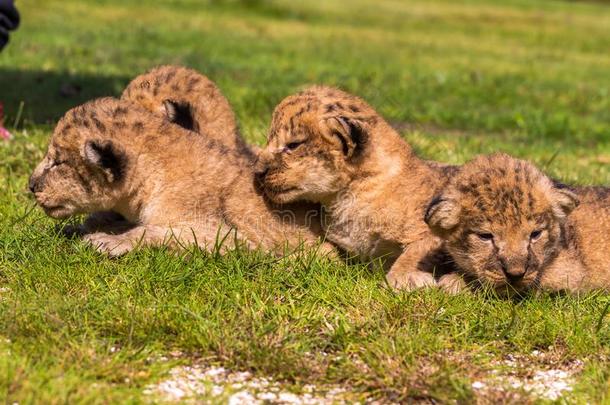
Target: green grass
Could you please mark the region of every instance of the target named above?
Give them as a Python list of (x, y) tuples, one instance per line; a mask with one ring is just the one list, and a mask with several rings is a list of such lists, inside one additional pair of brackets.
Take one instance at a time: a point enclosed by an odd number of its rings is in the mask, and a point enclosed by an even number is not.
[[(563, 401), (579, 403), (610, 402), (610, 325), (606, 315), (609, 298), (601, 294), (576, 297), (532, 297), (515, 302), (468, 294), (451, 297), (432, 291), (396, 295), (381, 287), (384, 274), (359, 266), (330, 262), (306, 254), (279, 260), (255, 253), (217, 257), (196, 252), (177, 257), (162, 250), (144, 250), (117, 260), (105, 259), (76, 240), (62, 238), (26, 192), (27, 176), (42, 156), (54, 121), (72, 106), (96, 96), (117, 95), (132, 77), (160, 63), (180, 63), (199, 69), (217, 82), (234, 105), (246, 138), (262, 145), (272, 109), (282, 98), (308, 84), (321, 83), (340, 86), (365, 98), (394, 124), (423, 157), (459, 164), (476, 154), (502, 150), (535, 161), (559, 179), (584, 184), (609, 184), (610, 168), (610, 8), (607, 3), (540, 0), (350, 1), (251, 1), (20, 0), (24, 23), (0, 58), (0, 100), (4, 102), (15, 138), (0, 145), (0, 398), (10, 403), (101, 403), (146, 401), (144, 386), (162, 380), (172, 366), (198, 361), (275, 378), (296, 392), (307, 384), (347, 386), (355, 399), (422, 400), (473, 402), (477, 395), (470, 384), (489, 375), (507, 355), (521, 356), (529, 371), (584, 361), (573, 390)], [(505, 391), (482, 400), (509, 401), (519, 392)], [(178, 349), (185, 355), (165, 363), (153, 359)], [(80, 92), (64, 98), (59, 90), (67, 85), (80, 87)]]

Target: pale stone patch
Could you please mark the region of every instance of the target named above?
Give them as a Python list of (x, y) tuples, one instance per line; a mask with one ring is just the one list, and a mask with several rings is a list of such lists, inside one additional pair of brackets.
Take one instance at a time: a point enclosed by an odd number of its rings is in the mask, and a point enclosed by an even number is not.
[(233, 372), (221, 367), (210, 367), (194, 365), (176, 367), (170, 370), (168, 378), (156, 384), (149, 385), (144, 389), (144, 394), (152, 396), (156, 399), (168, 402), (181, 402), (202, 403), (222, 401), (231, 405), (252, 404), (284, 404), (307, 405), (341, 404), (349, 402), (344, 398), (346, 390), (340, 387), (327, 387), (321, 389), (312, 385), (305, 386), (299, 394), (284, 390), (279, 383), (270, 378), (256, 377), (248, 372)]
[(0, 287), (0, 299), (1, 301), (5, 301), (7, 299), (6, 296), (7, 295), (11, 292), (11, 289), (8, 287)]
[(536, 399), (555, 401), (572, 391), (575, 380), (574, 375), (583, 368), (583, 361), (576, 360), (563, 364), (538, 364), (533, 358), (539, 358), (545, 363), (544, 354), (538, 351), (534, 351), (529, 358), (525, 356), (519, 357), (509, 355), (504, 360), (495, 362), (496, 368), (485, 378), (475, 381), (471, 385), (472, 389), (484, 397), (486, 393), (502, 391), (521, 391)]

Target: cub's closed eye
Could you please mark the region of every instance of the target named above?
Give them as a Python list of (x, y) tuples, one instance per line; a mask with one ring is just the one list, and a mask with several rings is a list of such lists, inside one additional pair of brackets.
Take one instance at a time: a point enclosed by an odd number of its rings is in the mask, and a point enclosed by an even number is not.
[(493, 234), (489, 233), (476, 233), (477, 237), (483, 241), (492, 241), (494, 237), (493, 238)]
[(304, 144), (304, 141), (300, 141), (296, 142), (292, 142), (287, 144), (286, 147), (287, 150), (294, 150), (300, 146), (300, 145)]
[(537, 240), (541, 235), (542, 234), (542, 230), (534, 230), (530, 235), (530, 239), (533, 241)]

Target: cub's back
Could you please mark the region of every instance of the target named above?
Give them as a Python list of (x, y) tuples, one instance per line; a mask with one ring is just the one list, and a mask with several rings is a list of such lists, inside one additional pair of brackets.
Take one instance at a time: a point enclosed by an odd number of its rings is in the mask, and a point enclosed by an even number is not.
[(580, 204), (568, 218), (568, 223), (571, 227), (577, 245), (578, 253), (588, 268), (592, 270), (591, 277), (596, 278), (602, 277), (610, 282), (610, 188), (602, 187), (583, 187), (574, 189), (580, 200)]
[(210, 79), (196, 71), (185, 67), (168, 65), (155, 68), (148, 72), (137, 77), (126, 87), (121, 98), (140, 105), (147, 110), (180, 126), (198, 133), (225, 146), (238, 151), (246, 157), (252, 158), (250, 150), (239, 133), (235, 115), (228, 101), (217, 86)]

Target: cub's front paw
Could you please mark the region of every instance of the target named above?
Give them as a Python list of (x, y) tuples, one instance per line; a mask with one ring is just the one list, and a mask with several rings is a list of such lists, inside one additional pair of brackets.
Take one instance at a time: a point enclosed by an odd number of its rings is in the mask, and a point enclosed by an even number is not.
[(98, 233), (87, 234), (83, 238), (87, 243), (93, 247), (99, 252), (107, 255), (111, 257), (117, 257), (125, 254), (132, 250), (133, 246), (132, 242), (119, 235), (114, 235), (98, 232)]
[(454, 273), (449, 273), (441, 276), (438, 282), (439, 287), (445, 292), (452, 295), (457, 294), (464, 291), (468, 291), (466, 283), (464, 279), (460, 274)]
[(81, 237), (86, 233), (86, 229), (83, 224), (73, 225), (69, 224), (59, 228), (55, 228), (65, 237), (70, 238), (74, 238)]
[(390, 287), (396, 290), (408, 291), (412, 291), (416, 289), (434, 287), (436, 286), (436, 282), (432, 274), (420, 271), (412, 271), (399, 273), (390, 271), (387, 275), (386, 279)]

